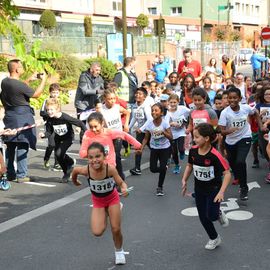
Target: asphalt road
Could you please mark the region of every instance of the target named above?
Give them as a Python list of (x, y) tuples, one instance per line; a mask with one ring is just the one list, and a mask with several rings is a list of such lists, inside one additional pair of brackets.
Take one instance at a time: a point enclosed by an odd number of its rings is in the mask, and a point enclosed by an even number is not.
[[(135, 187), (128, 198), (123, 198), (123, 220), (122, 224), (124, 239), (124, 249), (131, 254), (126, 255), (127, 262), (125, 266), (114, 266), (114, 250), (109, 225), (105, 235), (98, 239), (91, 235), (89, 228), (90, 196), (85, 180), (83, 187), (77, 188), (70, 183), (66, 184), (59, 184), (57, 179), (62, 173), (45, 171), (42, 167), (43, 151), (31, 152), (29, 161), (31, 175), (35, 176), (35, 184), (48, 184), (53, 186), (39, 186), (32, 184), (12, 184), (12, 188), (6, 192), (1, 192), (0, 203), (0, 237), (1, 269), (15, 270), (80, 269), (145, 269), (149, 270), (174, 269), (197, 269), (217, 269), (226, 270), (250, 269), (254, 270), (269, 269), (269, 255), (270, 251), (269, 232), (270, 217), (269, 210), (269, 199), (270, 185), (264, 184), (264, 177), (266, 173), (266, 163), (262, 160), (260, 169), (248, 169), (249, 182), (253, 182), (249, 202), (242, 203), (232, 200), (228, 201), (227, 198), (238, 198), (238, 191), (236, 186), (230, 186), (226, 196), (226, 202), (223, 206), (227, 215), (231, 217), (229, 228), (222, 228), (218, 223), (216, 227), (223, 240), (220, 247), (213, 251), (204, 250), (204, 246), (208, 239), (197, 217), (181, 214), (182, 209), (192, 214), (195, 206), (192, 198), (180, 196), (180, 185), (181, 175), (175, 175), (171, 173), (172, 165), (168, 172), (164, 187), (165, 197), (156, 197), (155, 192), (158, 175), (152, 174), (147, 167), (141, 176), (131, 176), (127, 178), (128, 185)], [(123, 162), (125, 170), (132, 167), (133, 163), (133, 155)], [(77, 158), (78, 143), (75, 143), (69, 151)], [(143, 163), (147, 163), (149, 153), (145, 153)], [(192, 191), (193, 180), (190, 179), (189, 190)], [(44, 145), (40, 141), (38, 149), (43, 149)], [(84, 161), (78, 159), (78, 164), (84, 164)], [(238, 220), (242, 218), (247, 220)]]

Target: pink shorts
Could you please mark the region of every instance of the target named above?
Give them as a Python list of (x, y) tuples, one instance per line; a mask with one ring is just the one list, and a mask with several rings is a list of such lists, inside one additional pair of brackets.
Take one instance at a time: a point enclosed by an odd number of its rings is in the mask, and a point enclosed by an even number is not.
[(119, 204), (120, 202), (120, 197), (115, 187), (111, 194), (107, 195), (109, 196), (102, 197), (98, 197), (93, 194), (92, 195), (92, 199), (93, 207), (96, 208), (105, 208), (112, 205)]

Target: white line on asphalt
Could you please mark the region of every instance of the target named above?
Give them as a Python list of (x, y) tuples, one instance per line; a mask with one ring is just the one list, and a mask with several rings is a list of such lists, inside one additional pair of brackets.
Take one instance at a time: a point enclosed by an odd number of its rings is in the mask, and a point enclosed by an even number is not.
[(50, 187), (54, 187), (57, 185), (49, 184), (42, 183), (32, 182), (26, 182), (23, 184), (34, 185), (39, 186)]
[[(0, 223), (0, 233), (2, 233), (13, 228), (40, 216), (48, 213), (80, 199), (86, 196), (89, 196), (89, 189), (88, 187), (79, 191), (60, 199), (31, 211), (11, 219), (2, 223)], [(143, 170), (149, 167), (149, 162), (148, 162), (141, 165), (141, 170)], [(125, 171), (124, 173), (127, 178), (131, 175), (129, 171)]]

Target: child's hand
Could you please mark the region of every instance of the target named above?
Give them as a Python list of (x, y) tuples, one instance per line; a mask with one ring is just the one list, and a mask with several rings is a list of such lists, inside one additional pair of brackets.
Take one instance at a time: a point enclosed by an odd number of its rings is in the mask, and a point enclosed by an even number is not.
[(73, 182), (75, 186), (79, 186), (83, 184), (77, 179), (72, 179)]
[(128, 133), (129, 131), (129, 126), (128, 125), (124, 125), (123, 130)]
[(182, 179), (182, 193), (181, 191), (183, 197), (184, 196), (185, 196), (187, 189), (187, 182)]
[(239, 128), (238, 127), (234, 127), (229, 129), (230, 133), (233, 133), (239, 130)]
[(39, 135), (39, 137), (43, 139), (45, 136), (46, 135), (42, 132), (40, 132)]
[(136, 134), (137, 133), (139, 134), (143, 132), (138, 128), (136, 130)]
[(122, 196), (127, 197), (129, 194), (127, 190), (128, 188), (127, 184), (123, 181), (123, 184), (122, 182), (120, 189), (121, 187), (121, 190)]
[(16, 135), (17, 134), (17, 130), (15, 129), (8, 129), (10, 128), (4, 130), (0, 133), (3, 135), (8, 136)]
[(224, 201), (224, 193), (223, 192), (219, 192), (214, 199), (215, 204), (216, 202), (220, 202)]

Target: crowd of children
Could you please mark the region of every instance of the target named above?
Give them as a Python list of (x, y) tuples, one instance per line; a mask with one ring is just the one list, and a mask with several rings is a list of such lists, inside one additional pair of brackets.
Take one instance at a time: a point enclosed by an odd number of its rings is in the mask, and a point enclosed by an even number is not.
[[(174, 162), (173, 173), (179, 176), (185, 155), (188, 154), (188, 160), (182, 176), (182, 194), (186, 195), (188, 179), (193, 170), (195, 182), (194, 195), (200, 220), (209, 237), (205, 249), (214, 249), (222, 242), (212, 222), (218, 220), (224, 226), (228, 226), (228, 220), (220, 208), (220, 203), (224, 198), (224, 193), (231, 180), (231, 172), (234, 178), (232, 184), (240, 186), (240, 200), (248, 200), (247, 169), (246, 159), (251, 147), (254, 160), (251, 168), (259, 168), (258, 151), (269, 161), (270, 149), (270, 137), (268, 133), (270, 129), (270, 81), (264, 79), (253, 83), (250, 77), (244, 77), (242, 73), (236, 73), (236, 79), (230, 78), (225, 79), (209, 70), (199, 84), (189, 73), (180, 81), (177, 71), (169, 74), (167, 83), (156, 82), (150, 77), (151, 73), (136, 91), (132, 110), (128, 109), (127, 103), (117, 97), (117, 84), (108, 83), (102, 97), (96, 100), (94, 109), (79, 116), (80, 119), (74, 118), (61, 111), (59, 96), (60, 86), (52, 83), (49, 90), (50, 96), (43, 104), (40, 113), (46, 123), (44, 133), (39, 133), (40, 137), (49, 139), (44, 158), (44, 168), (49, 169), (50, 154), (54, 151), (54, 169), (63, 171), (61, 182), (68, 182), (71, 176), (75, 185), (80, 185), (78, 175), (86, 176), (92, 195), (93, 207), (91, 221), (92, 233), (97, 236), (101, 236), (106, 227), (106, 217), (109, 216), (115, 248), (115, 264), (126, 264), (122, 243), (120, 202), (117, 190), (126, 197), (128, 194), (121, 162), (121, 151), (124, 140), (125, 155), (129, 154), (130, 144), (135, 148), (135, 166), (129, 170), (132, 175), (141, 175), (141, 158), (146, 145), (150, 148), (150, 171), (159, 174), (156, 190), (156, 196), (165, 196), (164, 185), (170, 159)], [(84, 134), (81, 141), (80, 157), (88, 159), (89, 164), (85, 167), (75, 167), (76, 161), (66, 154), (74, 139), (73, 125), (79, 127)], [(0, 159), (0, 173), (5, 171), (2, 159)], [(264, 179), (270, 184), (270, 171)]]

